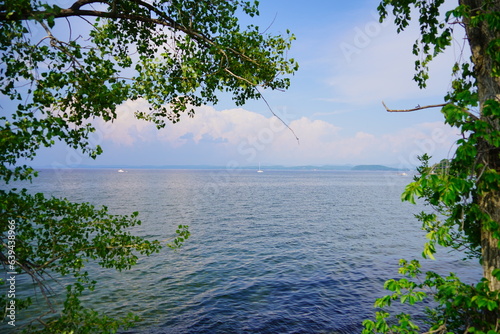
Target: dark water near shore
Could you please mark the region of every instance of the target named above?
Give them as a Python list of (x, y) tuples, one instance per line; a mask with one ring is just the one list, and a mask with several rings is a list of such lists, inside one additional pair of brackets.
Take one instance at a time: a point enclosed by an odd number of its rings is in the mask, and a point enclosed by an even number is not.
[[(114, 170), (71, 170), (55, 172), (46, 170), (29, 188), (74, 200), (107, 205), (112, 213), (123, 214), (139, 211), (143, 225), (136, 228), (135, 233), (162, 240), (171, 237), (178, 224), (189, 225), (192, 236), (180, 251), (165, 250), (141, 261), (132, 271), (120, 273), (100, 269), (92, 273), (100, 283), (88, 301), (95, 309), (107, 312), (110, 316), (123, 315), (129, 311), (135, 312), (145, 321), (129, 333), (358, 333), (363, 319), (372, 317), (374, 299), (383, 295), (383, 281), (397, 276), (397, 265), (400, 258), (419, 258), (425, 238), (413, 214), (421, 211), (423, 207), (400, 202), (400, 194), (412, 178), (391, 173), (267, 171), (263, 173), (252, 171), (215, 171), (129, 170), (122, 174)], [(460, 262), (458, 256), (441, 252), (430, 267), (443, 273), (457, 270), (471, 280), (480, 274), (479, 266)]]

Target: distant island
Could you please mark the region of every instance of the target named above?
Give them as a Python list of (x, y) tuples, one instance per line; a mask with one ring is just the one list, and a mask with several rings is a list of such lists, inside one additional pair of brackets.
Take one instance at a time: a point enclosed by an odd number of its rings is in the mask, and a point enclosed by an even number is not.
[[(327, 165), (317, 166), (310, 165), (306, 166), (262, 166), (261, 169), (272, 170), (285, 170), (308, 171), (409, 171), (409, 168), (397, 168), (389, 167), (381, 165), (354, 165), (356, 166), (348, 165)], [(254, 167), (241, 167), (241, 169), (251, 169)]]
[(408, 171), (408, 169), (393, 168), (381, 165), (359, 165), (352, 167), (351, 171), (352, 170), (361, 171)]

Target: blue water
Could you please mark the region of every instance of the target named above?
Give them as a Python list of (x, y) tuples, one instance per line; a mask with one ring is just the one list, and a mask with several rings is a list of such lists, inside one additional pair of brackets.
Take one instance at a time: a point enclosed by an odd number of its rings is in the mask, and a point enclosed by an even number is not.
[[(425, 237), (413, 215), (424, 207), (400, 202), (400, 194), (411, 178), (392, 173), (358, 172), (236, 171), (129, 170), (122, 174), (112, 170), (77, 170), (55, 171), (45, 170), (31, 187), (32, 191), (41, 191), (73, 200), (107, 205), (112, 213), (123, 214), (139, 211), (143, 224), (133, 232), (148, 237), (162, 240), (172, 237), (178, 224), (189, 225), (192, 236), (180, 251), (165, 250), (141, 261), (133, 270), (121, 273), (102, 269), (91, 272), (100, 283), (95, 292), (86, 298), (87, 304), (112, 316), (125, 315), (129, 310), (137, 313), (144, 321), (130, 333), (359, 333), (363, 319), (372, 317), (374, 299), (384, 295), (383, 281), (397, 277), (397, 265), (400, 258), (419, 258)], [(457, 270), (467, 278), (474, 279), (480, 275), (479, 265), (460, 262), (460, 256), (441, 252), (438, 256), (439, 261), (428, 264), (430, 268), (446, 273)]]

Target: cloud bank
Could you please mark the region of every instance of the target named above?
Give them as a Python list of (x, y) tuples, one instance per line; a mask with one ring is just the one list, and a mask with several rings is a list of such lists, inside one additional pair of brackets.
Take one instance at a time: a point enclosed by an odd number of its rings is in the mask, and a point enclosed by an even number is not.
[(296, 118), (292, 115), (287, 114), (285, 109), (275, 111), (286, 124), (273, 115), (267, 116), (241, 108), (224, 110), (217, 110), (209, 105), (196, 109), (195, 118), (183, 117), (179, 123), (167, 125), (164, 129), (158, 130), (153, 124), (135, 119), (133, 112), (148, 107), (144, 101), (129, 101), (118, 108), (118, 119), (111, 125), (100, 122), (96, 123), (103, 147), (113, 148), (114, 156), (127, 155), (134, 151), (141, 151), (144, 157), (156, 157), (148, 161), (141, 160), (142, 164), (169, 164), (172, 160), (158, 160), (159, 155), (175, 157), (178, 164), (191, 163), (224, 165), (229, 162), (244, 166), (260, 163), (283, 165), (388, 163), (406, 165), (414, 165), (418, 163), (416, 156), (426, 152), (440, 159), (451, 154), (453, 145), (457, 138), (456, 131), (440, 122), (421, 123), (409, 128), (395, 129), (391, 133), (375, 134), (365, 131), (346, 134), (341, 127), (329, 122), (305, 117)]

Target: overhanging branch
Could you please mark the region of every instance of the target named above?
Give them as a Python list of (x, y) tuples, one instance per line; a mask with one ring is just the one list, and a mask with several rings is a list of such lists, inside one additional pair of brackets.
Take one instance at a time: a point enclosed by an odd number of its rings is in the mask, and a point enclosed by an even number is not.
[(418, 106), (414, 108), (410, 109), (389, 109), (383, 101), (382, 102), (382, 103), (385, 108), (388, 112), (410, 112), (417, 111), (425, 109), (434, 108), (443, 107), (449, 104), (449, 103), (440, 104), (423, 106)]
[[(408, 112), (419, 111), (424, 109), (435, 108), (440, 108), (453, 104), (451, 103), (447, 103), (431, 105), (421, 106), (419, 105), (414, 108), (408, 109), (389, 109), (386, 104), (382, 101), (382, 103), (385, 108), (387, 112)], [(479, 118), (464, 108), (462, 108), (462, 110), (475, 120), (478, 120)]]
[(78, 0), (72, 4), (70, 8), (61, 8), (58, 12), (53, 10), (49, 11), (38, 11), (30, 10), (14, 13), (10, 13), (0, 10), (0, 21), (17, 21), (38, 20), (41, 18), (57, 18), (80, 17), (97, 17), (113, 19), (121, 19), (169, 27), (183, 32), (191, 36), (199, 42), (204, 42), (213, 45), (214, 43), (211, 39), (198, 32), (188, 28), (178, 23), (159, 9), (141, 0), (131, 0), (138, 5), (154, 13), (157, 17), (139, 14), (118, 12), (115, 10), (105, 11), (82, 9), (82, 7), (90, 4), (99, 3), (109, 5), (109, 1), (103, 0)]
[[(78, 17), (82, 18), (89, 17), (96, 17), (120, 20), (127, 20), (146, 23), (170, 28), (184, 33), (194, 39), (199, 45), (216, 46), (216, 42), (211, 37), (206, 35), (199, 31), (194, 30), (179, 23), (169, 16), (163, 11), (144, 1), (140, 0), (130, 0), (139, 6), (147, 10), (150, 15), (145, 15), (141, 13), (125, 13), (116, 11), (112, 4), (112, 11), (106, 11), (83, 9), (81, 8), (87, 5), (98, 3), (110, 5), (110, 0), (78, 0), (72, 4), (69, 8), (62, 8), (58, 11), (36, 11), (30, 10), (14, 13), (8, 13), (0, 9), (0, 22), (5, 21), (19, 21), (38, 20), (51, 17), (54, 18), (61, 18)], [(257, 64), (257, 61), (240, 52), (230, 47), (224, 48), (245, 61)], [(232, 71), (225, 71), (239, 80), (249, 81), (236, 75)], [(218, 50), (225, 58), (228, 58), (224, 49), (219, 47)]]

